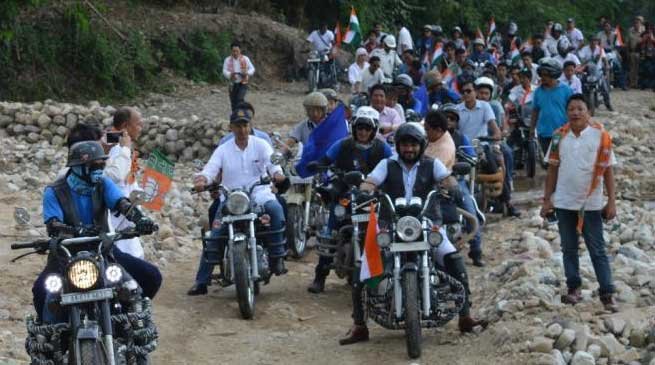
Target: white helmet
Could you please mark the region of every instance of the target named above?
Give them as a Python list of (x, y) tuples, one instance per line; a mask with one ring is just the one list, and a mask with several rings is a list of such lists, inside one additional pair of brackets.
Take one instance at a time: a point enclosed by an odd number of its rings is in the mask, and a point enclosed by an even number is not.
[(390, 48), (396, 48), (396, 40), (394, 36), (392, 35), (386, 35), (383, 40), (384, 44)]
[[(353, 138), (356, 138), (356, 131), (359, 126), (366, 126), (373, 130), (371, 134), (367, 143), (371, 142), (375, 138), (378, 128), (379, 116), (379, 112), (373, 108), (369, 106), (361, 106), (356, 112), (352, 122), (352, 132)], [(369, 145), (365, 146), (362, 145), (361, 147), (370, 147)]]
[(356, 110), (355, 119), (357, 119), (361, 118), (373, 120), (377, 122), (379, 119), (379, 112), (373, 108), (369, 106), (362, 106)]
[(489, 87), (492, 92), (494, 91), (495, 85), (494, 81), (491, 78), (487, 77), (478, 77), (474, 82), (476, 89), (480, 87), (485, 86)]

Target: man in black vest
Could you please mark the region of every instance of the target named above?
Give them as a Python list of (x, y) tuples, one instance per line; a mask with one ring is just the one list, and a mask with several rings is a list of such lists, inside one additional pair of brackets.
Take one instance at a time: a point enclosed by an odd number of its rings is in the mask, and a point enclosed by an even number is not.
[[(341, 171), (359, 171), (367, 175), (383, 159), (391, 156), (392, 151), (388, 144), (379, 139), (375, 138), (378, 130), (379, 113), (370, 106), (361, 106), (356, 113), (352, 125), (352, 136), (335, 142), (328, 150), (321, 164), (332, 165)], [(315, 269), (315, 278), (307, 290), (312, 293), (319, 293), (324, 291), (325, 281), (334, 258), (320, 255), (319, 262)], [(335, 219), (331, 208), (330, 216), (328, 220), (328, 228), (330, 232), (335, 228)]]
[[(450, 175), (449, 171), (440, 161), (424, 157), (423, 153), (427, 145), (427, 138), (423, 127), (417, 123), (405, 123), (399, 127), (395, 134), (395, 145), (398, 154), (384, 160), (379, 163), (362, 184), (362, 189), (372, 191), (378, 187), (391, 197), (392, 201), (400, 197), (404, 197), (409, 201), (414, 196), (422, 198), (424, 202), (430, 191), (434, 190), (439, 183), (448, 188), (456, 187), (457, 183)], [(479, 326), (486, 327), (488, 322), (473, 319), (470, 315), (470, 293), (467, 274), (463, 259), (458, 253), (455, 247), (448, 241), (447, 236), (443, 235), (444, 240), (436, 250), (437, 263), (444, 268), (447, 273), (461, 282), (465, 288), (467, 296), (464, 306), (460, 312), (459, 325), (460, 332), (472, 332), (474, 327)], [(353, 296), (353, 315), (354, 325), (346, 337), (340, 340), (340, 345), (345, 345), (368, 340), (369, 336), (365, 318), (361, 292), (363, 288), (362, 283), (354, 283)], [(439, 221), (441, 216), (432, 218)]]
[[(124, 196), (119, 188), (108, 178), (103, 176), (103, 170), (107, 157), (99, 141), (83, 141), (70, 146), (67, 165), (70, 168), (67, 173), (45, 189), (43, 197), (43, 216), (48, 234), (52, 237), (72, 237), (95, 236), (102, 232), (109, 232), (108, 217), (108, 210), (122, 214), (136, 225), (135, 229), (142, 234), (151, 234), (154, 230), (154, 222), (148, 218)], [(155, 266), (123, 252), (116, 248), (111, 252), (117, 263), (124, 267), (142, 287), (144, 295), (153, 298), (161, 284), (161, 274)], [(34, 303), (38, 315), (49, 323), (57, 319), (43, 306), (46, 297), (45, 288), (42, 282), (47, 274), (60, 271), (61, 267), (54, 254), (49, 257), (47, 265), (33, 287)]]

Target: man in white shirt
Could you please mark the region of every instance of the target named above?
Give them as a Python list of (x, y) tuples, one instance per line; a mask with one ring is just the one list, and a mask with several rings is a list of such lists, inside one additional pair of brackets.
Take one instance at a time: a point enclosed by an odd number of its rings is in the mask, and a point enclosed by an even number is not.
[[(213, 181), (218, 174), (222, 171), (222, 184), (226, 189), (244, 188), (249, 190), (252, 186), (257, 185), (263, 176), (270, 175), (275, 183), (281, 183), (286, 179), (279, 165), (273, 165), (270, 160), (273, 150), (266, 141), (250, 134), (250, 125), (251, 115), (248, 109), (237, 108), (230, 117), (230, 126), (235, 138), (218, 147), (213, 153), (209, 161), (198, 175), (193, 179), (196, 190), (202, 191), (205, 186)], [(256, 186), (252, 191), (250, 198), (259, 206), (263, 206), (266, 212), (270, 217), (270, 229), (274, 232), (283, 228), (285, 219), (282, 207), (273, 193), (269, 184)], [(285, 274), (284, 257), (286, 252), (282, 233), (271, 235), (266, 245), (270, 261), (271, 272), (277, 275)], [(188, 291), (187, 295), (199, 295), (206, 294), (214, 265), (207, 263), (202, 255), (194, 286)], [(219, 229), (213, 228), (212, 235), (217, 236), (227, 235), (227, 225), (221, 225)], [(223, 250), (225, 242), (217, 241), (219, 251)], [(214, 220), (213, 227), (219, 222)]]
[[(104, 171), (104, 175), (111, 179), (122, 191), (124, 196), (128, 197), (132, 191), (141, 190), (136, 180), (136, 175), (138, 171), (138, 155), (137, 151), (133, 149), (133, 141), (137, 141), (143, 128), (143, 124), (141, 114), (133, 108), (126, 107), (116, 111), (113, 118), (113, 126), (111, 132), (117, 133), (122, 133), (118, 144), (113, 146), (110, 150), (108, 159)], [(144, 258), (144, 250), (138, 237), (124, 240), (116, 241), (116, 246), (123, 252), (142, 259)], [(115, 216), (112, 214), (110, 217), (110, 223), (114, 230), (118, 231), (135, 226), (123, 215)]]
[(223, 67), (223, 75), (230, 83), (229, 95), (231, 106), (231, 110), (234, 110), (237, 105), (245, 100), (245, 95), (247, 91), (249, 79), (255, 73), (255, 69), (249, 58), (241, 53), (241, 48), (239, 42), (233, 42), (231, 45), (231, 55), (224, 60)]
[(327, 23), (321, 23), (319, 29), (310, 33), (307, 39), (312, 45), (312, 50), (316, 51), (320, 53), (329, 53), (333, 46), (335, 40), (335, 36), (333, 32), (327, 29)]
[(384, 74), (385, 78), (385, 82), (391, 83), (394, 71), (394, 70), (402, 64), (402, 61), (394, 49), (397, 47), (395, 37), (391, 35), (386, 35), (383, 40), (383, 48), (379, 48), (374, 50), (371, 54), (372, 57), (375, 56), (379, 57), (380, 61), (380, 66)]
[(579, 49), (583, 46), (584, 42), (584, 37), (582, 33), (579, 29), (575, 27), (575, 21), (572, 17), (567, 20), (567, 36), (575, 50)]
[(476, 99), (477, 97), (474, 82), (468, 80), (459, 86), (463, 102), (455, 106), (457, 110), (460, 118), (459, 123), (459, 131), (470, 140), (480, 137), (487, 137), (492, 130), (492, 137), (497, 140), (501, 140), (501, 132), (495, 120), (495, 116), (493, 110), (488, 102)]
[(385, 78), (382, 70), (380, 67), (380, 58), (377, 56), (372, 56), (369, 61), (369, 66), (363, 71), (361, 75), (361, 79), (360, 92), (364, 92), (368, 93), (371, 87), (377, 84), (382, 84)]
[(564, 62), (563, 73), (559, 79), (560, 82), (569, 86), (574, 94), (582, 93), (582, 86), (580, 80), (575, 73), (576, 66), (574, 62), (570, 61)]
[(406, 27), (402, 25), (400, 21), (398, 21), (396, 26), (401, 26), (400, 31), (399, 29), (398, 39), (397, 54), (401, 55), (407, 50), (413, 50), (414, 48), (413, 40), (409, 31)]
[[(612, 274), (603, 236), (603, 220), (611, 220), (616, 216), (615, 187), (612, 166), (617, 165), (612, 149), (611, 139), (600, 123), (592, 122), (590, 116), (586, 101), (582, 95), (577, 94), (570, 97), (567, 106), (568, 123), (558, 130), (554, 135), (546, 157), (549, 165), (545, 185), (544, 202), (541, 212), (541, 216), (557, 220), (561, 241), (564, 268), (568, 293), (562, 296), (562, 303), (575, 304), (582, 300), (580, 289), (582, 282), (579, 271), (579, 236), (583, 235), (599, 285), (600, 299), (606, 310), (614, 312), (618, 310), (613, 298)], [(603, 205), (603, 184), (607, 190), (608, 202)]]
[(362, 78), (362, 74), (369, 65), (368, 61), (367, 63), (368, 54), (365, 48), (358, 48), (356, 51), (356, 62), (350, 65), (348, 72), (348, 78), (351, 85), (351, 92), (354, 94), (362, 92), (361, 87)]

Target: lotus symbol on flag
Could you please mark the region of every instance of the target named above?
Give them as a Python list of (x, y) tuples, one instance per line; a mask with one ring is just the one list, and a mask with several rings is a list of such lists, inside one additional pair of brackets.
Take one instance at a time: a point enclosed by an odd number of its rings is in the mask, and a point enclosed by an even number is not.
[(158, 181), (152, 177), (148, 177), (146, 183), (145, 182), (144, 187), (145, 196), (144, 198), (145, 202), (150, 202), (154, 200), (155, 198), (159, 193), (159, 188), (160, 186)]

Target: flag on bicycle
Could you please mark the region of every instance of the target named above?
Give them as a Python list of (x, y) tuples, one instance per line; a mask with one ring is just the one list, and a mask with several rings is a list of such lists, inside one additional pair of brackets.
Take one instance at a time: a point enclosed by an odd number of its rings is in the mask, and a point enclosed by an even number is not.
[(326, 117), (326, 119), (313, 129), (308, 138), (307, 144), (303, 146), (301, 159), (295, 166), (299, 176), (305, 178), (313, 175), (315, 173), (306, 168), (310, 162), (316, 161), (323, 157), (332, 144), (348, 135), (348, 129), (345, 117), (345, 107), (341, 103), (337, 108)]
[(145, 166), (141, 184), (144, 191), (144, 200), (141, 205), (146, 208), (155, 211), (159, 211), (163, 206), (166, 193), (170, 190), (174, 173), (174, 164), (163, 155), (160, 151), (154, 150), (150, 155)]
[(361, 258), (361, 264), (359, 280), (372, 288), (375, 288), (381, 280), (384, 272), (381, 250), (377, 242), (378, 227), (377, 222), (377, 217), (375, 211), (375, 204), (372, 202), (368, 224), (365, 236), (364, 247)]
[(360, 27), (356, 12), (354, 7), (351, 7), (351, 13), (348, 27), (345, 34), (343, 41), (344, 42), (354, 47), (359, 47), (362, 40), (362, 36)]
[(622, 47), (624, 46), (624, 42), (623, 37), (621, 33), (620, 26), (617, 25), (615, 31), (616, 36), (615, 45), (618, 47)]

